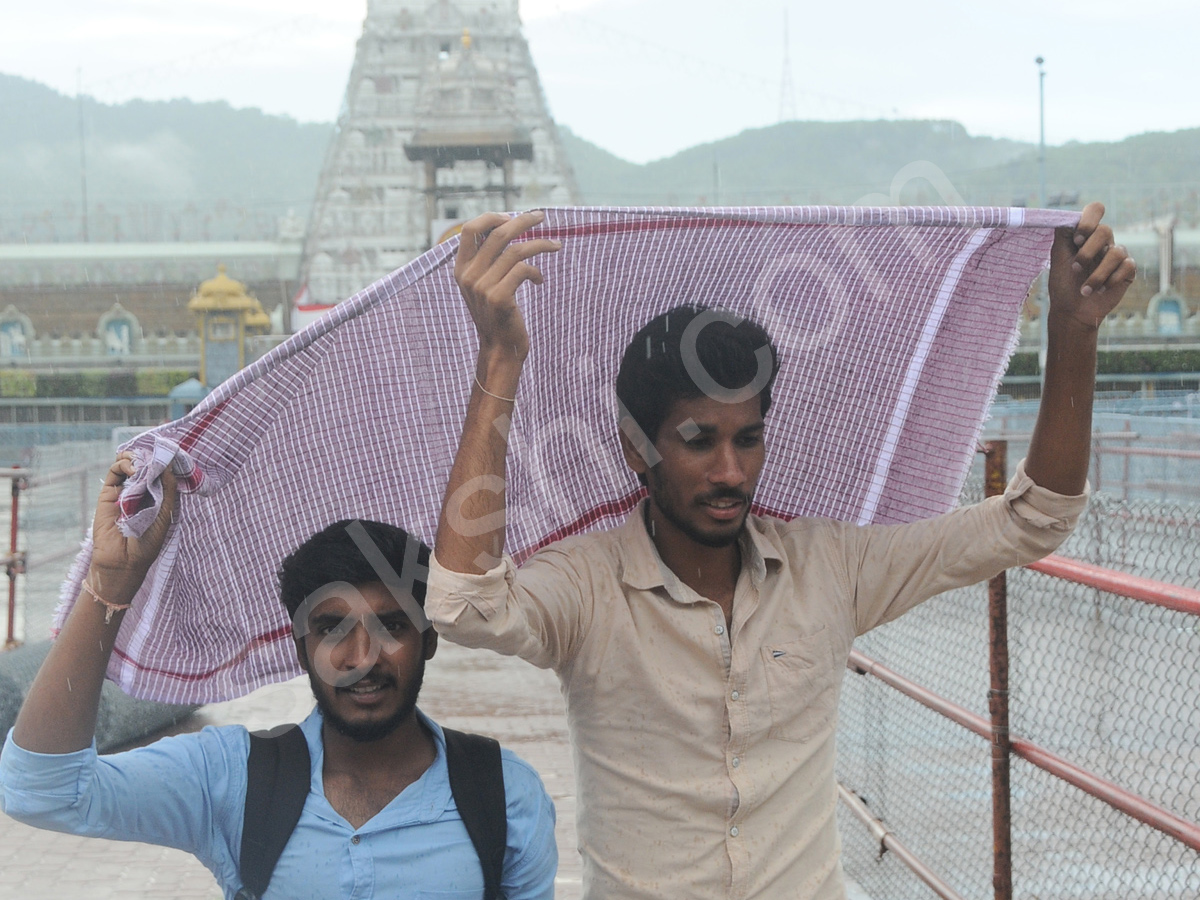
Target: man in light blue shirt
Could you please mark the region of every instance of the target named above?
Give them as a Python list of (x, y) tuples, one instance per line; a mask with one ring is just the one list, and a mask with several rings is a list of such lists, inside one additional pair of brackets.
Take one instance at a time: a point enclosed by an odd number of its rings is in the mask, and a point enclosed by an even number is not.
[[(477, 900), (485, 893), (481, 863), (451, 794), (444, 731), (415, 708), (425, 663), (436, 651), (436, 635), (423, 616), (425, 547), (392, 525), (344, 521), (321, 531), (283, 562), (280, 591), (294, 621), (299, 662), (308, 673), (318, 707), (300, 726), (310, 757), (311, 781), (300, 818), (273, 872), (264, 898), (396, 897)], [(173, 478), (165, 473), (165, 499), (157, 522), (139, 539), (126, 539), (116, 527), (117, 496), (134, 463), (124, 454), (108, 471), (93, 527), (94, 552), (85, 587), (34, 683), (0, 757), (0, 806), (11, 816), (32, 825), (77, 834), (166, 845), (191, 852), (212, 871), (229, 899), (242, 887), (239, 871), (250, 737), (245, 727), (227, 726), (170, 738), (124, 753), (98, 757), (93, 740), (100, 688), (120, 620), (166, 536), (175, 502)], [(534, 769), (507, 751), (501, 751), (508, 824), (500, 891), (507, 900), (551, 899), (557, 862), (553, 807)]]

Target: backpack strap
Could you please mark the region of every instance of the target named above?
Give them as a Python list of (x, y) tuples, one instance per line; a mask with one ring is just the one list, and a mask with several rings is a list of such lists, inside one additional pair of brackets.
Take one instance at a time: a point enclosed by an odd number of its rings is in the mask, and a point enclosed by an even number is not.
[(270, 731), (250, 734), (250, 748), (247, 766), (247, 785), (239, 866), (242, 887), (236, 895), (237, 900), (257, 900), (265, 892), (280, 856), (298, 822), (311, 787), (311, 760), (306, 740), (300, 726), (284, 725)]
[(484, 875), (484, 900), (499, 900), (507, 837), (507, 809), (500, 746), (498, 742), (488, 737), (443, 728), (451, 789), (459, 813), (479, 857)]

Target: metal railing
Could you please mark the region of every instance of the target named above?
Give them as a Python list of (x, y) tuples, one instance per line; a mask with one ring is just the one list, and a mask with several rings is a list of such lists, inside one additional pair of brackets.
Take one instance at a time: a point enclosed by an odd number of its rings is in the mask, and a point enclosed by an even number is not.
[(0, 475), (10, 479), (11, 495), (9, 547), (7, 555), (0, 557), (5, 567), (8, 585), (5, 650), (18, 645), (15, 630), (17, 599), (17, 577), (25, 572), (25, 553), (19, 549), (20, 527), (20, 517), (19, 512), (21, 491), (26, 487), (29, 471), (19, 467), (0, 471)]
[[(1193, 752), (1200, 712), (1193, 686), (1200, 687), (1200, 670), (1192, 653), (1200, 647), (1200, 588), (1170, 583), (1053, 555), (1022, 570), (1053, 579), (1032, 610), (1019, 609), (1018, 673), (1024, 703), (1011, 708), (1008, 572), (989, 582), (985, 636), (979, 622), (939, 623), (940, 634), (967, 647), (950, 652), (942, 645), (924, 646), (920, 622), (898, 641), (882, 642), (878, 650), (899, 660), (895, 665), (855, 648), (847, 667), (880, 687), (866, 693), (851, 682), (842, 703), (843, 727), (839, 735), (839, 786), (846, 813), (866, 828), (856, 836), (843, 821), (847, 871), (875, 897), (929, 896), (913, 889), (915, 883), (948, 900), (988, 896), (1171, 898), (1200, 895), (1200, 781)], [(1068, 630), (1066, 622), (1081, 620), (1102, 633), (1112, 625), (1149, 645), (1132, 647), (1126, 659), (1112, 634), (1102, 652), (1114, 670), (1113, 694), (1121, 694), (1120, 678), (1134, 679), (1127, 696), (1102, 701), (1085, 714), (1060, 706), (1056, 683), (1088, 680), (1082, 657), (1097, 654), (1090, 644), (1073, 655), (1061, 650), (1047, 662), (1049, 644), (1078, 642), (1081, 629)], [(1080, 800), (1050, 789), (1027, 769), (1011, 779), (1013, 757), (1107, 807), (1079, 817)], [(1004, 491), (1006, 443), (997, 440), (988, 445), (984, 492), (989, 496)], [(947, 734), (927, 718), (928, 713), (990, 744), (990, 790), (984, 791), (984, 760), (967, 743)], [(988, 716), (977, 711), (981, 678), (952, 672), (959, 652), (981, 666), (986, 647)], [(1042, 601), (1048, 592), (1066, 606), (1066, 620), (1047, 623)], [(1038, 684), (1037, 667), (1077, 664), (1078, 671)], [(1113, 725), (1110, 704), (1136, 710), (1132, 728)], [(1044, 734), (1038, 741), (1010, 725), (1010, 713)], [(985, 840), (992, 871), (990, 892), (980, 880)], [(1161, 688), (1168, 678), (1153, 679), (1158, 669), (1176, 671), (1177, 686)], [(970, 616), (980, 616), (979, 602), (957, 591)], [(1126, 858), (1115, 857), (1113, 844), (1127, 843)], [(1200, 551), (1185, 548), (1193, 557), (1200, 581)], [(1090, 717), (1085, 731), (1064, 726)], [(1196, 677), (1178, 671), (1180, 655)], [(903, 669), (924, 670), (923, 677), (900, 674)], [(1025, 890), (1014, 891), (1014, 867)], [(983, 808), (990, 805), (990, 827), (984, 825)], [(911, 701), (926, 717), (899, 705)], [(868, 847), (875, 847), (876, 861), (868, 864)], [(1139, 825), (1121, 825), (1111, 814)], [(884, 864), (884, 850), (895, 860)]]
[[(50, 622), (58, 595), (58, 584), (65, 573), (68, 561), (76, 555), (89, 525), (100, 481), (99, 476), (108, 465), (103, 450), (108, 441), (90, 441), (76, 445), (78, 453), (55, 456), (39, 464), (0, 469), (0, 478), (6, 477), (10, 480), (9, 538), (7, 555), (0, 555), (8, 578), (8, 593), (5, 623), (5, 648), (19, 646), (27, 636), (38, 638), (48, 636)], [(30, 621), (37, 624), (31, 632)], [(81, 458), (90, 461), (79, 464)]]

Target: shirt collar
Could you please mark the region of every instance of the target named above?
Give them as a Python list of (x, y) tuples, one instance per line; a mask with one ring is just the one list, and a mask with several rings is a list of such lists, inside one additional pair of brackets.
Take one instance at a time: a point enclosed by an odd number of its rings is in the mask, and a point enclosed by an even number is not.
[[(649, 501), (644, 498), (619, 527), (619, 541), (623, 562), (622, 581), (632, 589), (649, 590), (659, 587), (666, 587), (663, 571), (665, 567), (645, 526), (645, 508)], [(759, 584), (766, 576), (768, 560), (782, 565), (783, 554), (772, 542), (764, 530), (762, 519), (751, 514), (746, 521), (746, 527), (740, 539), (743, 559), (754, 581)]]
[(749, 562), (751, 575), (756, 584), (761, 583), (766, 576), (769, 562), (774, 563), (775, 567), (781, 567), (784, 562), (783, 552), (772, 540), (770, 535), (764, 525), (764, 520), (757, 516), (751, 514), (747, 519), (747, 526), (742, 536), (743, 560)]
[(645, 527), (645, 510), (648, 500), (643, 499), (630, 513), (619, 529), (619, 543), (623, 562), (622, 581), (633, 589), (646, 590), (665, 586), (660, 557)]
[[(441, 726), (417, 708), (415, 712), (418, 718), (429, 730), (433, 736), (436, 750), (435, 760), (423, 774), (358, 831), (366, 833), (415, 822), (434, 822), (453, 804), (446, 758), (445, 736)], [(316, 803), (310, 795), (310, 807), (315, 815), (349, 829), (349, 824), (333, 810), (324, 795), (323, 778), (323, 749), (322, 730), (323, 718), (317, 706), (299, 726), (304, 734), (309, 748), (311, 767), (310, 794), (316, 795)]]

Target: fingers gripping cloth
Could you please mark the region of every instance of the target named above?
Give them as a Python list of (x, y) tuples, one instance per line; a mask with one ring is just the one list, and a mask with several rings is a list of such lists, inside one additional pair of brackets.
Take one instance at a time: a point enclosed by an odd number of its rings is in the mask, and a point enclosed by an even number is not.
[(191, 457), (175, 442), (164, 435), (155, 434), (145, 443), (130, 446), (135, 467), (134, 475), (125, 483), (119, 501), (122, 514), (117, 525), (126, 537), (137, 537), (143, 534), (156, 519), (163, 500), (162, 474), (169, 466), (177, 477), (178, 490), (183, 494), (200, 491), (204, 476)]
[[(553, 209), (527, 236), (560, 240), (563, 250), (537, 260), (546, 282), (518, 294), (532, 342), (509, 428), (508, 551), (519, 561), (554, 539), (618, 523), (644, 494), (622, 461), (613, 386), (621, 354), (637, 329), (654, 316), (684, 302), (718, 307), (759, 322), (773, 337), (782, 359), (768, 420), (768, 461), (756, 495), (756, 511), (783, 517), (820, 516), (862, 523), (907, 521), (942, 513), (955, 503), (989, 404), (1016, 342), (1019, 311), (1048, 257), (1055, 227), (1076, 224), (1077, 213), (979, 208), (819, 208), (717, 209)], [(431, 543), (472, 385), (477, 345), (473, 325), (452, 277), (456, 238), (368, 287), (217, 388), (190, 414), (131, 441), (139, 469), (121, 499), (129, 534), (148, 528), (162, 496), (156, 477), (170, 463), (180, 478), (181, 498), (166, 546), (122, 624), (108, 675), (135, 697), (198, 704), (236, 697), (266, 683), (299, 674), (275, 575), (282, 557), (329, 522), (358, 517), (393, 522)], [(86, 568), (86, 548), (65, 585), (59, 623), (73, 601)]]

